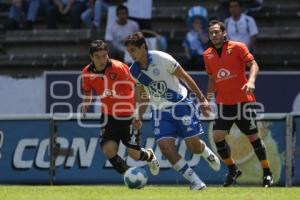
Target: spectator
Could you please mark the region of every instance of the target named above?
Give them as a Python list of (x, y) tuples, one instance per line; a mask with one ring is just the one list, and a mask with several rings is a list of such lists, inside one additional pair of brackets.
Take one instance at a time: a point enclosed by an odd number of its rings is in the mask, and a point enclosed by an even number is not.
[(152, 8), (152, 0), (127, 0), (127, 5), (129, 12), (129, 18), (135, 21), (139, 24), (140, 29), (142, 30), (146, 29), (147, 30), (151, 30), (152, 9)]
[(208, 40), (208, 35), (205, 29), (204, 30), (203, 21), (198, 17), (197, 17), (193, 19), (192, 26), (189, 32), (187, 33), (183, 43), (183, 45), (185, 52), (186, 60), (185, 64), (186, 70), (199, 70), (199, 67), (203, 67), (204, 66), (203, 57), (203, 53), (206, 48)]
[(101, 22), (102, 15), (103, 11), (107, 11), (107, 6), (108, 6), (105, 0), (89, 0), (88, 7), (81, 15), (81, 19), (85, 26), (91, 29), (100, 30)]
[[(219, 4), (217, 5), (215, 9), (217, 17), (216, 15), (216, 17), (217, 19), (223, 22), (223, 21), (229, 17), (230, 17), (230, 14), (228, 9), (229, 5), (229, 1), (227, 0), (219, 0)], [(245, 13), (251, 14), (249, 13), (255, 12), (261, 10), (263, 4), (263, 0), (241, 0), (241, 2), (244, 6), (245, 10)]]
[(110, 56), (115, 59), (121, 60), (122, 61), (124, 60), (124, 56), (126, 49), (124, 43), (125, 39), (126, 40), (127, 36), (137, 31), (139, 31), (139, 25), (135, 21), (128, 19), (128, 9), (127, 7), (123, 5), (119, 5), (116, 10), (117, 17), (116, 21), (109, 26), (105, 36), (105, 40), (108, 42), (110, 51)]
[(253, 52), (255, 48), (256, 38), (256, 37), (258, 33), (258, 29), (255, 21), (252, 17), (242, 13), (241, 1), (237, 0), (230, 0), (229, 3), (229, 10), (231, 17), (227, 18), (225, 21), (225, 23), (227, 34), (228, 39), (235, 41), (244, 42), (242, 43), (246, 44), (249, 49)]
[[(21, 28), (26, 29), (32, 29), (37, 16), (40, 4), (39, 0), (12, 0), (11, 6), (9, 12), (8, 20), (6, 25), (6, 29), (17, 29)], [(26, 18), (24, 23), (21, 22), (23, 21), (22, 17), (24, 11), (26, 14)]]
[(50, 5), (46, 10), (46, 14), (47, 14), (46, 18), (47, 24), (48, 29), (56, 29), (57, 27), (57, 19), (59, 16), (63, 16), (70, 15), (71, 19), (71, 29), (80, 29), (80, 22), (81, 24), (80, 16), (83, 11), (86, 7), (86, 0), (53, 0), (53, 1)]

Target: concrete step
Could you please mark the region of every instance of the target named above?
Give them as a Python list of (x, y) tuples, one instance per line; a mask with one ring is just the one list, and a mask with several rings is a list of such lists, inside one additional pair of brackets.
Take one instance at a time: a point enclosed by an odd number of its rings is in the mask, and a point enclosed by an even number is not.
[(24, 67), (35, 67), (40, 69), (43, 68), (57, 68), (63, 70), (63, 69), (76, 68), (80, 69), (84, 66), (90, 62), (89, 57), (87, 56), (76, 55), (72, 55), (50, 56), (41, 56), (19, 55), (9, 54), (7, 55), (0, 55), (0, 67), (9, 67), (13, 68), (17, 67), (21, 69)]
[(6, 43), (19, 42), (29, 43), (34, 42), (48, 42), (75, 41), (79, 42), (83, 40), (89, 40), (92, 36), (92, 31), (85, 29), (72, 30), (68, 29), (52, 30), (38, 30), (34, 29), (36, 30), (30, 30), (6, 31), (5, 38), (4, 37)]
[[(10, 54), (6, 55), (0, 55), (0, 67), (9, 67), (13, 68), (17, 67), (21, 69), (24, 67), (35, 67), (38, 69), (44, 68), (73, 69), (75, 68), (80, 69), (84, 66), (90, 62), (88, 55), (76, 55), (68, 54), (52, 56), (46, 55), (41, 56), (23, 55), (19, 55)], [(266, 52), (257, 52), (255, 55), (256, 60), (259, 64), (261, 69), (265, 70), (273, 68), (281, 68), (284, 70), (285, 68), (292, 69), (290, 68), (297, 69), (300, 65), (300, 59), (299, 54), (288, 53), (280, 51), (274, 53)], [(184, 60), (184, 52), (176, 52), (169, 50), (171, 51), (166, 51), (169, 53), (182, 64)]]
[[(255, 54), (255, 58), (258, 63), (261, 70), (272, 70), (276, 69), (285, 70), (299, 70), (300, 63), (300, 59), (299, 54), (287, 54), (283, 52), (278, 52), (274, 54), (269, 52), (265, 52), (263, 53), (259, 53)], [(171, 52), (173, 51), (169, 52), (178, 62), (182, 64), (184, 60), (185, 56), (184, 53), (180, 52)], [(204, 70), (201, 68), (198, 69)]]

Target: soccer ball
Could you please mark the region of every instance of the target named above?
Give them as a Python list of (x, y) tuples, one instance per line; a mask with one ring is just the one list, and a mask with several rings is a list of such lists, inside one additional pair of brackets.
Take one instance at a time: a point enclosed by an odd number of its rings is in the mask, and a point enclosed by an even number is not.
[(125, 172), (124, 177), (124, 183), (131, 189), (140, 189), (144, 187), (146, 185), (148, 178), (146, 171), (143, 168), (139, 167), (131, 167)]

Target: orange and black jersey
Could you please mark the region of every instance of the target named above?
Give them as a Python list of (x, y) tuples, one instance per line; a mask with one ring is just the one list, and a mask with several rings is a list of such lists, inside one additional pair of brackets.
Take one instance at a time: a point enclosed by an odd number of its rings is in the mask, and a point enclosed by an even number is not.
[(227, 105), (231, 105), (236, 104), (240, 102), (251, 102), (255, 101), (255, 96), (252, 94), (247, 94), (241, 90), (242, 86), (247, 83), (246, 70), (246, 64), (254, 59), (253, 55), (249, 51), (245, 44), (238, 42), (230, 41), (226, 41), (222, 48), (219, 52), (212, 47), (208, 48), (203, 54), (206, 70), (208, 74), (212, 76), (216, 87), (217, 103), (221, 103)]
[(101, 107), (101, 111), (102, 113), (116, 117), (129, 116), (133, 114), (134, 106), (134, 81), (131, 77), (129, 69), (127, 65), (119, 61), (111, 59), (107, 64), (106, 68), (102, 72), (98, 72), (93, 64), (90, 64), (84, 67), (82, 71), (82, 87), (85, 92), (90, 94), (93, 89), (99, 97), (100, 95)]

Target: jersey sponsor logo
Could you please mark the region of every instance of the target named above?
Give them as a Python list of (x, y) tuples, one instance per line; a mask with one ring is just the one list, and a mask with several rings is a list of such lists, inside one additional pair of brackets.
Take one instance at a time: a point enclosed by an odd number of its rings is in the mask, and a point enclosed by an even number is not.
[(230, 79), (235, 78), (238, 76), (235, 74), (231, 74), (231, 73), (228, 69), (222, 68), (220, 69), (219, 69), (217, 73), (217, 76), (218, 80), (217, 78), (216, 82), (220, 82), (221, 81)]
[[(50, 166), (50, 160), (48, 159), (49, 149), (49, 138), (44, 139), (34, 138), (22, 138), (18, 143), (14, 151), (13, 159), (12, 164), (14, 168), (19, 169), (29, 169), (34, 167), (42, 169), (48, 169)], [(91, 137), (88, 142), (83, 138), (78, 137), (74, 138), (70, 142), (67, 138), (61, 137), (57, 137), (56, 141), (61, 148), (69, 148), (73, 150), (73, 155), (62, 155), (58, 156), (55, 163), (56, 167), (63, 166), (69, 168), (79, 165), (80, 168), (88, 168), (92, 165), (95, 155), (99, 139), (96, 137)], [(32, 153), (33, 148), (36, 153)], [(79, 162), (75, 161), (79, 159)]]
[(151, 94), (156, 97), (161, 97), (165, 95), (163, 94), (165, 94), (167, 90), (167, 86), (165, 81), (154, 81), (150, 82), (150, 83), (148, 87)]
[(230, 71), (224, 68), (222, 68), (218, 71), (217, 76), (217, 77), (221, 79), (221, 78), (225, 78), (229, 76), (230, 76)]

